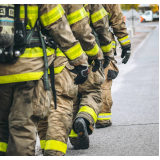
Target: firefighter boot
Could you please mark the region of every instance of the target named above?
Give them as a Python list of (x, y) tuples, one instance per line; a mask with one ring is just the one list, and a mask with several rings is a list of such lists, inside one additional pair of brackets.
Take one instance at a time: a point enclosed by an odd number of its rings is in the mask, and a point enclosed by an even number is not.
[(107, 120), (107, 123), (105, 123), (99, 124), (101, 123), (97, 124), (96, 122), (95, 127), (98, 128), (104, 128), (108, 127), (112, 125), (112, 121), (111, 120)]
[(78, 137), (77, 135), (77, 142), (75, 146), (74, 144), (74, 149), (88, 149), (89, 147), (89, 137), (88, 135), (86, 123), (84, 119), (82, 118), (77, 118), (74, 124), (74, 128), (76, 133), (77, 133)]

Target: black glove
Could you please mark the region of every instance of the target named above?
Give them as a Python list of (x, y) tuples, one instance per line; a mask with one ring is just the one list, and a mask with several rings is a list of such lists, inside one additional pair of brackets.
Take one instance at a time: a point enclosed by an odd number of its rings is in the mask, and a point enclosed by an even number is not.
[[(99, 71), (99, 69), (102, 65), (102, 60), (96, 59), (94, 61), (95, 63), (92, 69), (93, 72), (96, 72), (98, 69)], [(91, 65), (93, 61), (94, 60), (88, 59), (89, 66), (90, 65)]]
[(105, 60), (103, 66), (104, 69), (109, 65), (110, 61), (110, 57), (108, 56), (103, 57), (105, 58)]
[(79, 84), (83, 84), (86, 80), (88, 78), (89, 70), (87, 66), (77, 65), (79, 66), (75, 66), (75, 69), (77, 73), (76, 72), (77, 76), (74, 80), (75, 80), (74, 84), (78, 85)]
[(131, 46), (129, 43), (129, 45), (122, 47), (122, 51), (121, 58), (125, 58), (122, 60), (122, 63), (126, 64), (128, 61), (130, 57), (131, 51)]

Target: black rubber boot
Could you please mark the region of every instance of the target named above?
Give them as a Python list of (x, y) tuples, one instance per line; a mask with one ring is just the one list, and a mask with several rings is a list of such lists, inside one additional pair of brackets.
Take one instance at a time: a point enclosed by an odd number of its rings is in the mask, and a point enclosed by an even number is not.
[(100, 124), (95, 124), (95, 127), (98, 128), (104, 128), (108, 127), (112, 125), (112, 121), (110, 119), (108, 123)]
[(77, 135), (77, 142), (75, 146), (74, 145), (74, 149), (88, 149), (89, 147), (89, 137), (88, 135), (86, 123), (84, 119), (82, 118), (77, 118), (74, 124), (74, 128), (76, 133), (77, 133), (78, 137)]

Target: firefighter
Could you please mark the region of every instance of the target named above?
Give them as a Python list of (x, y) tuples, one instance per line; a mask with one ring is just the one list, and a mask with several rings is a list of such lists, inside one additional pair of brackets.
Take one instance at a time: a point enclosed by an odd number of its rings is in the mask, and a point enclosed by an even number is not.
[[(73, 145), (75, 149), (85, 149), (89, 148), (89, 137), (93, 132), (93, 127), (97, 120), (97, 117), (99, 113), (102, 106), (102, 97), (100, 96), (102, 92), (102, 89), (100, 85), (101, 84), (99, 80), (100, 75), (96, 77), (95, 77), (94, 73), (91, 77), (89, 76), (87, 80), (84, 84), (80, 85), (79, 86), (78, 90), (79, 92), (78, 96), (74, 99), (73, 129), (71, 130), (70, 139), (71, 144)], [(100, 42), (97, 41), (103, 53), (104, 57), (112, 52), (111, 44), (111, 40), (109, 30), (108, 16), (106, 11), (105, 10), (102, 5), (98, 4), (85, 4), (84, 7), (88, 15), (89, 19), (89, 23), (93, 30), (93, 34), (94, 32), (98, 35), (99, 41)], [(89, 64), (93, 63), (89, 60)], [(105, 60), (102, 62), (104, 63), (107, 61)], [(90, 68), (89, 72), (92, 72)]]
[[(68, 136), (71, 130), (72, 124), (72, 118), (69, 111), (73, 111), (74, 118), (77, 113), (77, 109), (71, 110), (73, 109), (73, 105), (70, 100), (71, 100), (71, 92), (74, 97), (77, 97), (76, 91), (82, 94), (84, 101), (85, 105), (89, 106), (85, 112), (86, 113), (91, 114), (87, 116), (89, 117), (95, 109), (95, 114), (99, 114), (98, 113), (102, 104), (102, 94), (101, 85), (104, 81), (104, 76), (101, 65), (102, 64), (103, 56), (101, 49), (96, 42), (93, 33), (92, 35), (92, 30), (89, 24), (89, 17), (82, 4), (64, 4), (61, 6), (65, 9), (65, 14), (69, 23), (73, 33), (76, 39), (78, 39), (81, 45), (89, 60), (94, 62), (89, 66), (89, 75), (87, 80), (83, 84), (79, 84), (78, 88), (76, 90), (75, 86), (70, 84), (66, 89), (70, 88), (74, 91), (70, 92), (67, 90), (61, 90), (57, 87), (56, 89), (57, 93), (57, 97), (61, 103), (55, 111), (54, 105), (51, 101), (51, 107), (49, 116), (44, 119), (41, 119), (39, 123), (38, 133), (39, 133), (41, 147), (45, 156), (48, 151), (50, 155), (54, 155), (54, 151), (58, 155), (63, 155), (66, 153)], [(58, 139), (65, 145), (64, 149), (59, 150), (54, 148), (54, 147), (48, 150), (48, 142), (52, 140)], [(67, 62), (67, 59), (58, 48), (56, 55), (60, 56), (58, 62), (61, 66), (62, 62)], [(63, 79), (59, 75), (63, 73), (59, 73), (54, 76), (61, 80), (61, 86), (68, 79), (67, 77)], [(72, 75), (75, 76), (75, 73), (72, 67), (67, 63), (65, 64), (63, 63), (63, 66), (69, 68)], [(56, 64), (55, 60), (55, 66), (60, 66)], [(58, 120), (61, 116), (61, 121)], [(56, 123), (59, 125), (55, 126), (55, 124)], [(67, 93), (69, 98), (67, 99)], [(90, 113), (87, 113), (89, 109)], [(80, 78), (80, 82), (82, 81)], [(92, 105), (88, 105), (89, 103)], [(56, 112), (58, 116), (56, 116)], [(79, 109), (79, 103), (78, 106)]]
[[(64, 91), (69, 85), (73, 85), (75, 80), (77, 82), (79, 77), (84, 83), (88, 76), (88, 65), (87, 58), (83, 51), (79, 42), (75, 38), (72, 33), (67, 20), (63, 13), (65, 13), (61, 5), (47, 4), (35, 5), (37, 4), (19, 5), (0, 5), (5, 11), (6, 17), (0, 15), (0, 22), (4, 22), (2, 28), (5, 29), (5, 24), (12, 25), (14, 18), (15, 17), (7, 12), (15, 9), (15, 13), (16, 17), (15, 21), (16, 23), (13, 47), (3, 45), (4, 41), (0, 46), (1, 51), (0, 54), (0, 125), (0, 155), (14, 155), (19, 156), (35, 155), (36, 134), (37, 132), (38, 122), (40, 118), (44, 118), (48, 113), (53, 97), (50, 88), (50, 83), (48, 79), (48, 66), (51, 66), (55, 58), (54, 50), (49, 47), (45, 48), (39, 25), (40, 23), (49, 33), (58, 45), (61, 50), (66, 56), (71, 65), (75, 66), (75, 69), (79, 74), (74, 81), (73, 77), (67, 69), (61, 75), (62, 77), (58, 79), (55, 78), (55, 85), (58, 85), (60, 91)], [(48, 146), (55, 147), (54, 150), (65, 148), (65, 144), (55, 139), (48, 142)], [(67, 114), (72, 117), (72, 111), (69, 107)], [(61, 115), (56, 113), (57, 119), (61, 120), (62, 119)], [(70, 99), (72, 99), (74, 93), (70, 93)], [(55, 72), (59, 72), (59, 70), (55, 68)], [(62, 81), (61, 79), (65, 80), (61, 87)], [(55, 123), (54, 127), (60, 125)], [(58, 105), (61, 102), (57, 99)], [(9, 48), (13, 48), (13, 51)], [(59, 136), (63, 138), (60, 134)]]
[(113, 103), (111, 93), (111, 89), (113, 78), (114, 80), (117, 76), (119, 71), (116, 65), (116, 61), (114, 58), (114, 53), (116, 56), (116, 42), (114, 36), (115, 35), (118, 39), (119, 42), (121, 46), (122, 51), (121, 58), (123, 58), (122, 63), (126, 64), (128, 61), (130, 57), (131, 51), (131, 43), (128, 35), (126, 26), (124, 20), (123, 14), (122, 12), (119, 4), (103, 4), (103, 5), (107, 12), (109, 17), (109, 22), (110, 26), (113, 30), (113, 34), (112, 32), (110, 32), (112, 39), (112, 50), (111, 54), (107, 55), (108, 63), (103, 67), (105, 68), (104, 70), (106, 79), (104, 83), (102, 85), (103, 93), (103, 105), (101, 110), (98, 116), (98, 119), (96, 123), (96, 128), (102, 128), (107, 127), (112, 125), (111, 117), (112, 113), (111, 112), (111, 108)]

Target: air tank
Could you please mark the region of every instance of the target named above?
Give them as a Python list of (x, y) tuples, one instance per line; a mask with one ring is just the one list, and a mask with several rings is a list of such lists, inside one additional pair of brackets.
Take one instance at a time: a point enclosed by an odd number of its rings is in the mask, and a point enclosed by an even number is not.
[(14, 38), (14, 5), (12, 4), (0, 4), (0, 48), (6, 48), (10, 46), (13, 42)]

